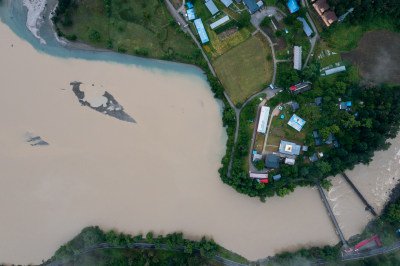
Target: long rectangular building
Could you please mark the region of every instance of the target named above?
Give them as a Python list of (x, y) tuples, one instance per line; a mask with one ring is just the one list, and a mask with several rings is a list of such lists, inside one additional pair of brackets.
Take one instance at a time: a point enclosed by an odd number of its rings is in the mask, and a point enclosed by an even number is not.
[(303, 69), (302, 68), (302, 46), (294, 46), (294, 69), (299, 70)]
[(198, 32), (202, 43), (205, 44), (203, 43), (209, 42), (209, 39), (203, 24), (201, 18), (194, 20), (194, 23)]
[(266, 132), (270, 110), (270, 107), (266, 106), (262, 106), (260, 114), (259, 121), (258, 125), (257, 132), (265, 134)]
[(219, 26), (228, 21), (229, 21), (229, 16), (224, 16), (224, 17), (218, 20), (211, 24), (210, 25), (211, 29), (213, 29)]

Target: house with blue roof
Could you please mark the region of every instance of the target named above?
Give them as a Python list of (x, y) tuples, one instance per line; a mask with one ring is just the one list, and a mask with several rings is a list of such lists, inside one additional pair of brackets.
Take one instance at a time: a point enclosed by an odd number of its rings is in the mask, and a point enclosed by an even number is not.
[(209, 39), (203, 24), (201, 18), (194, 20), (194, 23), (200, 37), (201, 41), (203, 44), (209, 42)]
[[(279, 181), (281, 178), (281, 174), (279, 174), (274, 176), (273, 177), (274, 182), (275, 181)], [(400, 230), (400, 229), (399, 228), (399, 230)]]
[(193, 8), (194, 7), (192, 3), (191, 2), (187, 2), (186, 4), (189, 9)]
[(290, 13), (294, 14), (293, 13), (297, 12), (300, 8), (296, 0), (290, 0), (287, 2), (287, 6), (290, 12)]
[(196, 19), (195, 18), (195, 13), (193, 8), (187, 10), (187, 14), (189, 21), (192, 20)]
[(247, 7), (250, 13), (252, 14), (259, 10), (260, 8), (260, 6), (254, 1), (256, 0), (243, 0), (243, 2)]
[(223, 4), (227, 7), (228, 7), (232, 4), (232, 0), (221, 0)]
[(281, 140), (279, 148), (279, 152), (283, 154), (290, 155), (299, 155), (300, 153), (301, 147), (302, 146), (295, 143)]
[(293, 115), (287, 124), (299, 132), (301, 131), (301, 130), (304, 126), (306, 122), (306, 121), (301, 118), (295, 114), (293, 114)]
[(212, 15), (216, 14), (219, 10), (218, 9), (212, 0), (206, 0), (205, 4), (209, 11), (210, 11)]
[(304, 33), (308, 36), (306, 37), (310, 37), (311, 36), (313, 32), (312, 30), (305, 19), (301, 17), (297, 17), (297, 20), (301, 21), (303, 24), (303, 29)]

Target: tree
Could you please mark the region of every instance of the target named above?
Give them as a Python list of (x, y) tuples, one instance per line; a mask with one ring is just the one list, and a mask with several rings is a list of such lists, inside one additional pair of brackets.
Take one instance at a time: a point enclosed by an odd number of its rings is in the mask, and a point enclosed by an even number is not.
[(100, 32), (94, 29), (90, 29), (88, 32), (88, 37), (90, 41), (95, 42), (99, 42), (101, 40), (101, 36)]
[(250, 16), (249, 12), (245, 10), (245, 11), (242, 12), (238, 20), (239, 24), (243, 27), (246, 27), (250, 25), (251, 16)]
[(154, 242), (153, 239), (153, 233), (152, 232), (148, 232), (146, 235), (146, 239), (149, 243), (153, 243)]

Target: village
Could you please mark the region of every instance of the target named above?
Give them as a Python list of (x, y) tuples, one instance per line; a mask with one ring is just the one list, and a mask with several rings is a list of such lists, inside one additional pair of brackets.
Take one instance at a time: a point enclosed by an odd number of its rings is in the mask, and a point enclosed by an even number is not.
[[(338, 148), (340, 144), (332, 133), (327, 136), (325, 132), (321, 135), (318, 128), (312, 128), (306, 117), (302, 117), (296, 112), (300, 107), (300, 103), (293, 101), (282, 103), (276, 106), (268, 106), (268, 99), (286, 90), (295, 95), (312, 90), (312, 83), (306, 80), (288, 87), (280, 87), (275, 84), (276, 67), (280, 64), (287, 64), (297, 71), (301, 71), (308, 63), (314, 52), (321, 65), (320, 76), (327, 76), (346, 71), (346, 63), (342, 62), (338, 54), (321, 45), (316, 50), (316, 28), (301, 9), (299, 1), (293, 0), (286, 1), (224, 0), (211, 0), (186, 2), (184, 17), (187, 22), (186, 27), (190, 27), (197, 35), (220, 80), (233, 103), (240, 107), (250, 97), (254, 97), (260, 90), (264, 93), (266, 98), (260, 97), (260, 102), (255, 121), (250, 120), (252, 130), (254, 130), (247, 163), (249, 177), (263, 183), (278, 181), (283, 177), (279, 171), (281, 164), (293, 166), (297, 163), (306, 164), (314, 163), (324, 156), (324, 152), (330, 149)], [(319, 26), (328, 27), (333, 23), (345, 17), (338, 18), (330, 8), (326, 0), (319, 0), (312, 3), (313, 13), (319, 22)], [(255, 46), (246, 46), (247, 42), (256, 39), (268, 39), (273, 49), (272, 54), (267, 45), (262, 46), (269, 56), (256, 60), (254, 50), (258, 50), (257, 55), (263, 51)], [(315, 102), (306, 104), (316, 110), (321, 109), (323, 104), (323, 94), (315, 98)], [(342, 101), (338, 99), (338, 109), (347, 111), (351, 111), (351, 101)], [(244, 22), (247, 13), (251, 15), (246, 18), (252, 23)], [(271, 61), (271, 54), (273, 58), (274, 66), (267, 61)], [(274, 72), (274, 76), (264, 74)], [(250, 56), (255, 60), (246, 60)], [(250, 71), (258, 75), (251, 76)], [(297, 18), (295, 13), (302, 13)], [(243, 59), (235, 62), (235, 58)], [(269, 7), (270, 2), (275, 5)]]

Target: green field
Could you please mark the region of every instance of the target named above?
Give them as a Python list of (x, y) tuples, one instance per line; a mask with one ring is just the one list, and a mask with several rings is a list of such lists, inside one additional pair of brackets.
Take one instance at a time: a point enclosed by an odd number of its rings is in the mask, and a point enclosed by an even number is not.
[(220, 80), (224, 86), (231, 99), (235, 104), (244, 102), (248, 97), (261, 90), (265, 85), (270, 83), (272, 77), (273, 69), (272, 61), (267, 60), (267, 56), (271, 54), (270, 48), (268, 44), (261, 39), (264, 37), (255, 36), (219, 57), (213, 64)]
[(369, 22), (364, 22), (363, 24), (351, 25), (348, 23), (337, 23), (329, 29), (327, 33), (323, 34), (322, 36), (329, 46), (339, 52), (347, 52), (357, 48), (359, 39), (367, 32), (370, 31), (384, 29), (392, 31), (396, 31), (394, 25), (390, 23), (390, 21), (381, 18), (377, 18), (373, 21)]
[[(288, 125), (288, 120), (293, 116), (293, 111), (291, 105), (283, 105), (283, 109), (278, 116), (273, 117), (272, 119), (270, 131), (268, 132), (268, 136), (267, 145), (279, 146), (281, 140), (285, 140), (287, 141), (294, 142), (301, 145), (303, 144), (307, 134), (310, 130), (309, 125), (307, 122), (301, 131), (299, 132), (294, 129)], [(281, 117), (281, 114), (285, 116), (283, 120)]]
[(70, 8), (70, 17), (72, 21), (72, 25), (66, 26), (62, 26), (64, 18), (58, 23), (63, 33), (67, 35), (75, 34), (78, 40), (99, 47), (107, 47), (116, 51), (162, 59), (191, 63), (195, 63), (202, 55), (191, 39), (189, 35), (184, 34), (174, 21), (162, 1), (156, 0), (118, 0), (112, 1), (110, 15), (108, 16), (104, 0), (83, 0), (79, 1), (76, 8)]

